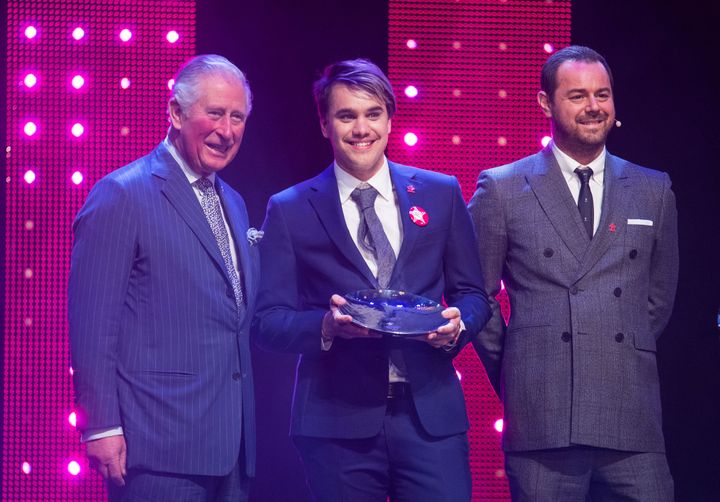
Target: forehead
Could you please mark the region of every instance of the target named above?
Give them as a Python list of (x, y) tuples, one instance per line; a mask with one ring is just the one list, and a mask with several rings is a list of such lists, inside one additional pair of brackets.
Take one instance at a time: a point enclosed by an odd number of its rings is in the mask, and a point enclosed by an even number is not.
[(197, 87), (198, 103), (206, 104), (216, 104), (228, 107), (245, 109), (247, 105), (245, 89), (242, 83), (234, 78), (220, 74), (209, 74), (200, 79)]
[(611, 88), (609, 76), (603, 65), (599, 62), (566, 61), (559, 66), (557, 73), (557, 89), (586, 89)]
[(345, 84), (337, 83), (332, 86), (328, 99), (328, 111), (331, 113), (336, 110), (342, 109), (361, 110), (380, 107), (384, 110), (386, 107), (385, 102), (379, 97), (359, 88), (351, 87)]

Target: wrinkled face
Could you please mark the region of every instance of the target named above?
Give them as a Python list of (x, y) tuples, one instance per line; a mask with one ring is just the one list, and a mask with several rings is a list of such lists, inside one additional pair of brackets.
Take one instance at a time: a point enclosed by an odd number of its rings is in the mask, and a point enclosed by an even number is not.
[(615, 111), (611, 84), (607, 72), (600, 62), (566, 61), (559, 66), (557, 73), (557, 86), (552, 100), (543, 92), (539, 93), (538, 100), (546, 116), (552, 119), (553, 138), (559, 148), (580, 161), (575, 155), (588, 157), (599, 154), (615, 121)]
[(220, 75), (209, 75), (200, 82), (197, 89), (198, 100), (186, 109), (181, 109), (176, 101), (170, 100), (170, 119), (173, 127), (178, 133), (173, 141), (174, 145), (193, 171), (203, 176), (219, 171), (226, 167), (238, 152), (244, 132), (247, 116), (247, 104), (245, 91), (241, 83)]
[(325, 118), (321, 120), (322, 133), (331, 143), (337, 164), (348, 173), (364, 181), (370, 179), (382, 167), (384, 160), (384, 153), (388, 140), (388, 135), (391, 131), (391, 122), (385, 103), (379, 98), (362, 91), (343, 84), (333, 84), (328, 101), (328, 110)]

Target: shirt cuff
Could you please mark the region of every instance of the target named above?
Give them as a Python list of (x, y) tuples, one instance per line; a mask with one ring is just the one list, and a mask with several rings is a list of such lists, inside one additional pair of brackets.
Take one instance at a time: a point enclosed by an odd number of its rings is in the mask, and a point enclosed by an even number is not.
[(123, 435), (123, 428), (119, 426), (105, 429), (94, 429), (90, 431), (86, 431), (81, 434), (81, 442), (83, 443), (112, 436)]

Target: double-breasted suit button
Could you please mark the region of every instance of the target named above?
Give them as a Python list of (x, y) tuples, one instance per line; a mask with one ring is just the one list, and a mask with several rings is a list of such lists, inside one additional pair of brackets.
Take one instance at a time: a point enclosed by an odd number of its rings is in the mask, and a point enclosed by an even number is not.
[(615, 288), (613, 292), (614, 296), (619, 297), (620, 297), (622, 293), (622, 289), (618, 287), (616, 288)]
[(546, 248), (543, 252), (543, 255), (547, 258), (549, 258), (553, 256), (554, 254), (554, 250), (550, 248)]
[(561, 336), (561, 340), (564, 342), (569, 342), (571, 339), (571, 334), (568, 332), (563, 332)]
[(615, 341), (619, 343), (623, 342), (624, 338), (624, 334), (622, 333), (617, 333), (615, 336)]
[(232, 375), (233, 380), (240, 380), (241, 376), (242, 377), (241, 373), (238, 372), (234, 372)]
[(635, 259), (637, 256), (638, 252), (636, 249), (632, 249), (629, 254), (630, 259)]
[(572, 295), (576, 295), (577, 294), (579, 290), (576, 286), (574, 286), (570, 287), (570, 290), (569, 290)]

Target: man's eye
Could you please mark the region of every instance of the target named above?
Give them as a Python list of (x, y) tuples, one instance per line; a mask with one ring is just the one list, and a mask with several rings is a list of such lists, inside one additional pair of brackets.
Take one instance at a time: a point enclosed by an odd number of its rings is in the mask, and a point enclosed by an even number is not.
[(208, 112), (208, 116), (209, 115), (212, 117), (219, 117), (223, 114), (219, 111), (215, 110), (212, 110)]
[(572, 95), (568, 98), (572, 101), (579, 101), (583, 99), (583, 96), (581, 95)]

